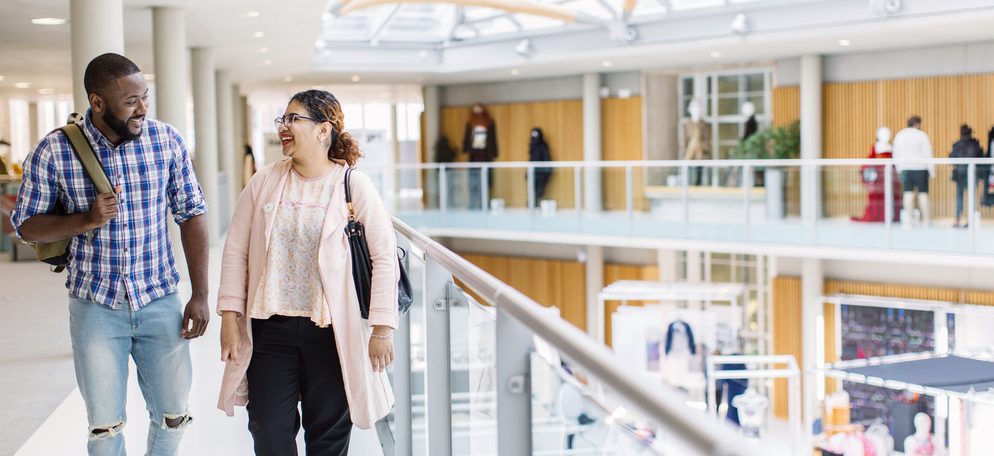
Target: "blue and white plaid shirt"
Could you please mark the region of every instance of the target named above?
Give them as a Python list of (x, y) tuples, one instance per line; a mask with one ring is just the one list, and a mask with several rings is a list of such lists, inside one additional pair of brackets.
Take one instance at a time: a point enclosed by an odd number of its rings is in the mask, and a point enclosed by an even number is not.
[[(177, 224), (206, 212), (207, 207), (183, 139), (171, 125), (147, 118), (141, 137), (114, 147), (93, 124), (88, 110), (82, 130), (99, 158), (112, 186), (121, 188), (117, 217), (95, 231), (90, 241), (85, 233), (72, 238), (66, 285), (71, 296), (93, 301), (113, 309), (120, 308), (122, 302), (129, 301), (131, 309), (138, 310), (156, 299), (174, 292), (179, 281), (167, 226), (169, 211)], [(23, 180), (11, 219), (18, 237), (22, 237), (20, 226), (31, 216), (52, 213), (58, 199), (69, 214), (89, 211), (97, 192), (84, 168), (74, 153), (66, 136), (57, 130), (44, 137), (25, 161)]]

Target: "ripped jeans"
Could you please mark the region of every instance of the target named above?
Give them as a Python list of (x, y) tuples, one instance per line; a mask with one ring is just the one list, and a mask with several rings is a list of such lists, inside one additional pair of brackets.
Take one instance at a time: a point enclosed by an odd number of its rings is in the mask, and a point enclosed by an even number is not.
[(182, 318), (181, 303), (176, 293), (157, 299), (138, 311), (131, 310), (126, 302), (117, 311), (84, 299), (70, 298), (70, 331), (77, 382), (87, 410), (89, 429), (87, 450), (90, 456), (125, 456), (123, 429), (126, 422), (126, 407), (129, 355), (134, 359), (137, 369), (137, 377), (150, 417), (146, 456), (175, 456), (184, 430), (190, 420), (187, 405), (192, 378), (192, 368), (188, 341), (180, 337)]

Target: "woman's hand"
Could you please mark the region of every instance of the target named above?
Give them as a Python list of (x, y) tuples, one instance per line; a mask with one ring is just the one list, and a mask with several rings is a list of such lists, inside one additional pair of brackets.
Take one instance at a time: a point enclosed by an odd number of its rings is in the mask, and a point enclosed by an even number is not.
[(238, 313), (231, 311), (224, 311), (222, 314), (221, 339), (221, 361), (226, 362), (229, 360), (236, 363), (241, 343), (241, 334), (238, 319)]
[(374, 326), (369, 343), (369, 355), (371, 364), (374, 372), (383, 372), (394, 360), (394, 351), (392, 337), (392, 329), (386, 326)]

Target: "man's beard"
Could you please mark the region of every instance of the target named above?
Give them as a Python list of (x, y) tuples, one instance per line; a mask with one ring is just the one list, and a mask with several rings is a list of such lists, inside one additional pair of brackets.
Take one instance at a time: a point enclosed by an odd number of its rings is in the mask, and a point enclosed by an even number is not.
[(108, 109), (103, 113), (102, 118), (104, 121), (112, 131), (122, 138), (122, 141), (130, 141), (135, 139), (141, 135), (142, 131), (140, 129), (138, 133), (133, 133), (128, 126), (128, 120), (144, 117), (142, 116), (138, 116), (132, 117), (125, 121), (120, 120), (113, 111), (112, 109)]

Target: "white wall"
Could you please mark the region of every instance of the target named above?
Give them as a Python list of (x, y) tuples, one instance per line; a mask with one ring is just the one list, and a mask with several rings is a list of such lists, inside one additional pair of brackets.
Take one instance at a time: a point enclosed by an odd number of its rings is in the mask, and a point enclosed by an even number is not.
[[(943, 267), (909, 264), (877, 263), (854, 261), (841, 261), (823, 260), (823, 266), (826, 279), (883, 283), (908, 284), (933, 287), (988, 290), (994, 289), (994, 270), (988, 269)], [(801, 262), (800, 258), (777, 257), (777, 275), (801, 276)]]
[[(440, 105), (445, 106), (467, 106), (477, 102), (485, 104), (525, 102), (553, 100), (582, 99), (583, 93), (582, 75), (566, 77), (494, 82), (488, 83), (452, 85), (440, 87)], [(619, 89), (628, 89), (633, 97), (639, 95), (641, 90), (640, 73), (636, 72), (602, 73), (603, 85), (610, 88), (612, 97), (617, 95)]]

